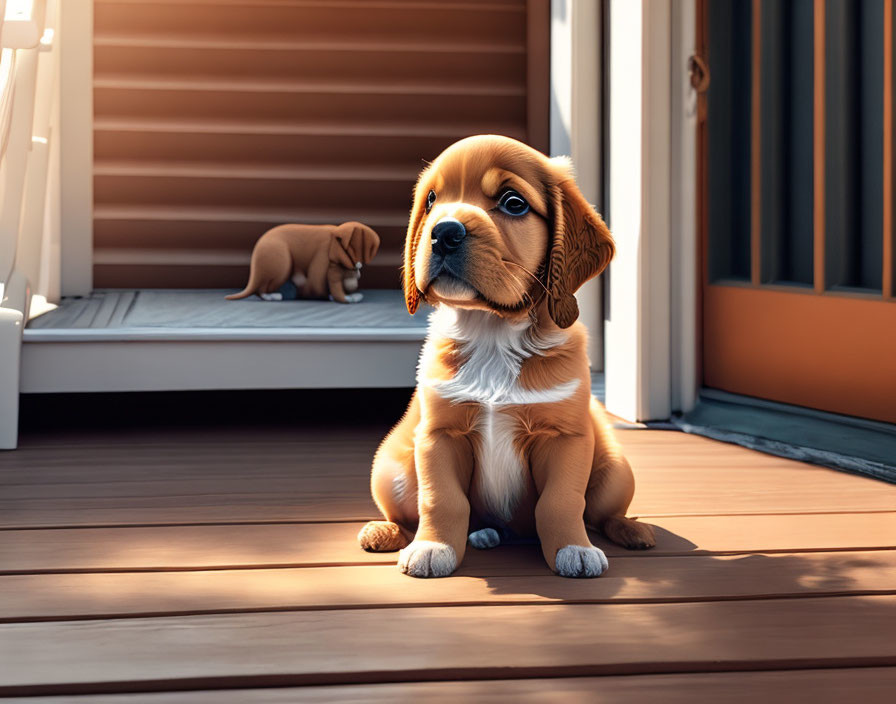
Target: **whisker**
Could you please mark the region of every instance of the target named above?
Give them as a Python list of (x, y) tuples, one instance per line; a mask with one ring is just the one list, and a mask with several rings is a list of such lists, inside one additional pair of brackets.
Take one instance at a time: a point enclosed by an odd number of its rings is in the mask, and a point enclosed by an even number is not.
[(501, 259), (501, 261), (506, 264), (510, 264), (517, 267), (532, 278), (535, 281), (539, 284), (546, 294), (550, 294), (547, 288), (541, 280), (532, 272), (525, 267), (515, 262), (508, 260)]

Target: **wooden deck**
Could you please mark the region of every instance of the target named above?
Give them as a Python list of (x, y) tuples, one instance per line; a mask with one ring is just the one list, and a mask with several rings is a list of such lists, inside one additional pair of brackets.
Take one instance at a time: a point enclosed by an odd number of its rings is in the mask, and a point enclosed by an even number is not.
[(24, 436), (20, 450), (0, 456), (0, 695), (42, 696), (41, 701), (141, 702), (491, 701), (662, 702), (891, 701), (896, 687), (896, 487), (675, 432), (620, 430), (639, 482), (633, 512), (658, 527), (658, 547), (648, 553), (628, 553), (594, 537), (610, 556), (610, 570), (597, 580), (567, 580), (550, 574), (536, 546), (509, 546), (486, 552), (470, 550), (456, 577), (416, 581), (397, 572), (394, 555), (363, 553), (354, 538), (363, 521), (376, 515), (366, 487), (369, 460), (388, 422), (289, 428), (237, 424), (66, 431), (63, 426)]

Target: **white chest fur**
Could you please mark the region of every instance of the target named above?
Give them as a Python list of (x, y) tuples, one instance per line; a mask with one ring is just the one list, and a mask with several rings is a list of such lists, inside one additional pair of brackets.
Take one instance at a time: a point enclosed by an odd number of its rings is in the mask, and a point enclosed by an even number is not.
[(429, 340), (424, 347), (418, 373), (418, 384), (427, 386), (444, 398), (456, 402), (478, 402), (480, 406), (475, 441), (474, 491), (484, 502), (494, 517), (505, 521), (509, 520), (526, 482), (525, 468), (517, 447), (520, 428), (514, 416), (506, 411), (506, 406), (512, 406), (559, 402), (569, 398), (579, 386), (579, 379), (573, 379), (547, 389), (533, 390), (519, 387), (520, 366), (527, 358), (538, 355), (565, 341), (565, 332), (542, 337), (528, 322), (509, 323), (495, 315), (481, 311), (458, 310), (442, 306), (430, 316), (430, 338), (447, 337), (459, 343), (466, 360), (454, 377), (447, 381), (430, 381), (423, 376), (435, 351)]
[(513, 511), (525, 486), (526, 475), (524, 466), (516, 445), (518, 426), (513, 417), (490, 404), (483, 404), (478, 420), (473, 481), (473, 491), (494, 517), (506, 522), (512, 518)]

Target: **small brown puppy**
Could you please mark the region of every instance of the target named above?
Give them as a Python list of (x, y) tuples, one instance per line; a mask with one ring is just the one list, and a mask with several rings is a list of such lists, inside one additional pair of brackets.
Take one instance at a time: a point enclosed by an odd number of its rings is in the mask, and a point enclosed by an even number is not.
[(244, 298), (256, 293), (266, 300), (281, 300), (282, 295), (277, 291), (291, 279), (300, 298), (318, 299), (330, 297), (339, 303), (357, 303), (364, 297), (357, 291), (362, 265), (371, 262), (379, 247), (380, 239), (376, 232), (362, 223), (346, 222), (339, 226), (287, 224), (272, 228), (259, 238), (252, 252), (249, 281), (244, 290), (225, 297), (231, 300)]
[(410, 313), (424, 300), (436, 307), (419, 363), (416, 392), (405, 415), (381, 444), (372, 467), (372, 493), (386, 520), (369, 522), (358, 535), (362, 548), (375, 551), (401, 550), (398, 562), (401, 571), (417, 577), (447, 576), (461, 563), (468, 540), (474, 548), (491, 548), (508, 538), (538, 536), (547, 565), (564, 577), (597, 577), (608, 567), (607, 556), (590, 542), (585, 526), (600, 530), (610, 540), (632, 550), (654, 546), (652, 527), (625, 517), (634, 492), (634, 478), (599, 403), (592, 397), (585, 328), (579, 321), (575, 290), (606, 267), (616, 250), (609, 230), (576, 186), (568, 159), (551, 159), (511, 138), (488, 135), (467, 138), (446, 149), (419, 177), (406, 241), (404, 267), (405, 295)]

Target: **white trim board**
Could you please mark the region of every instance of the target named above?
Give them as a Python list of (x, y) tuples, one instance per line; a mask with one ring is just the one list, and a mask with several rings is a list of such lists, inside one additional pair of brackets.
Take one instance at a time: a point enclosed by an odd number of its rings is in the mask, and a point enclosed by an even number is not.
[(670, 252), (669, 231), (669, 195), (670, 101), (669, 97), (670, 9), (666, 3), (651, 3), (644, 0), (610, 0), (610, 127), (609, 212), (618, 252), (611, 266), (609, 318), (606, 325), (606, 376), (607, 410), (629, 421), (664, 419), (671, 415), (670, 381), (669, 300)]
[(364, 342), (422, 342), (426, 335), (426, 327), (365, 328), (359, 327), (332, 328), (297, 328), (293, 327), (249, 328), (176, 328), (121, 327), (117, 328), (71, 328), (57, 329), (53, 328), (25, 329), (23, 338), (25, 343), (96, 342), (177, 342), (210, 341), (241, 342)]
[[(127, 329), (118, 329), (116, 342), (105, 338), (112, 330), (80, 331), (26, 330), (21, 356), (21, 393), (34, 393), (319, 388), (413, 388), (423, 331), (413, 330), (378, 331), (380, 335), (358, 335), (356, 331), (275, 330), (149, 331), (143, 329), (127, 338)], [(199, 337), (207, 333), (231, 338)], [(246, 331), (244, 340), (235, 336)]]

